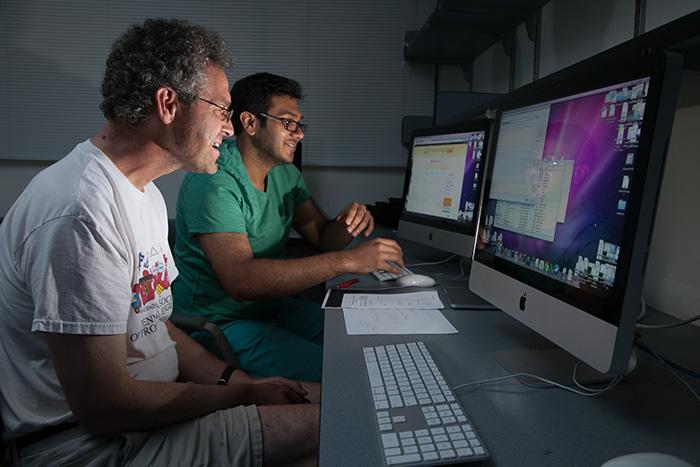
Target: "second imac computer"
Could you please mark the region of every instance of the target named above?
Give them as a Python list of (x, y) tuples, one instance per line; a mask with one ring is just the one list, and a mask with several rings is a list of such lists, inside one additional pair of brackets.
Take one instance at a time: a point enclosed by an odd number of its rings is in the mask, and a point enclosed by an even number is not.
[[(404, 190), (405, 202), (399, 223), (398, 232), (399, 237), (469, 258), (472, 254), (476, 232), (477, 211), (491, 123), (487, 120), (414, 131)], [(476, 304), (486, 305), (480, 298), (471, 295), (465, 285), (461, 291), (464, 297), (459, 297), (453, 289), (450, 299), (453, 305), (468, 299)]]
[(485, 182), (479, 226), (479, 239), (474, 253), (469, 288), (599, 372), (620, 375), (628, 369), (640, 304), (644, 271), (667, 144), (670, 136), (681, 71), (680, 58), (671, 54), (641, 55), (625, 60), (595, 60), (573, 70), (556, 83), (537, 88), (504, 106), (496, 125), (497, 132)]

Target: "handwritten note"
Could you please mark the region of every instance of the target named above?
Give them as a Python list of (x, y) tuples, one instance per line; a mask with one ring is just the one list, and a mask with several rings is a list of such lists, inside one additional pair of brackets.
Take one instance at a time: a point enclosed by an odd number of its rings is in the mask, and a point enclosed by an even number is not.
[(445, 308), (436, 291), (422, 291), (422, 292), (383, 294), (345, 294), (342, 299), (341, 308), (378, 309), (387, 309), (402, 310), (413, 309), (432, 310)]
[(453, 334), (459, 331), (449, 322), (439, 310), (414, 310), (406, 309), (402, 310), (384, 309), (362, 309), (344, 308), (343, 312), (347, 334), (352, 335), (387, 334)]

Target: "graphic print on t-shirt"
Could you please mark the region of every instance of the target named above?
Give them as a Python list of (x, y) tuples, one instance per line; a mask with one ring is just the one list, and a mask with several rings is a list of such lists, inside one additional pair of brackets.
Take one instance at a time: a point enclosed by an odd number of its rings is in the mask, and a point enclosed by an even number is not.
[(129, 340), (134, 343), (143, 337), (152, 336), (162, 331), (161, 327), (163, 320), (167, 318), (172, 310), (173, 297), (170, 288), (169, 270), (169, 250), (152, 246), (147, 252), (138, 252), (137, 281), (132, 287), (132, 293), (131, 310), (133, 310), (132, 319), (129, 320), (128, 329)]
[[(138, 264), (139, 278), (132, 288), (132, 300), (131, 305), (133, 310), (137, 314), (147, 311), (152, 307), (149, 305), (152, 301), (161, 296), (170, 287), (170, 283), (168, 275), (168, 257), (162, 250), (158, 251), (154, 246), (147, 253), (140, 252), (138, 256)], [(167, 300), (171, 301), (170, 293)]]

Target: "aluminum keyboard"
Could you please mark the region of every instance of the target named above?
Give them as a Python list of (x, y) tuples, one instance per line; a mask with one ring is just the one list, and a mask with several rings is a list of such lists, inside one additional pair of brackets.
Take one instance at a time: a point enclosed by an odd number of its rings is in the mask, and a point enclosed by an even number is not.
[(401, 344), (367, 347), (363, 349), (374, 404), (381, 449), (387, 465), (439, 465), (481, 460), (490, 457), (476, 431), (422, 341)]
[(392, 273), (384, 270), (379, 270), (371, 272), (371, 273), (378, 281), (383, 282), (397, 279), (406, 275), (413, 274), (412, 271), (393, 262), (391, 262), (395, 267), (401, 270), (401, 273), (399, 274)]

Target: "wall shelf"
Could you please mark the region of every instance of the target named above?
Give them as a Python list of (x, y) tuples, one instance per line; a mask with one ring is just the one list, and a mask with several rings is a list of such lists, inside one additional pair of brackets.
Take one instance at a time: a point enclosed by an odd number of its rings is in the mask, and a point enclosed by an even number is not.
[(501, 41), (507, 56), (512, 56), (515, 42), (515, 32), (517, 27), (524, 22), (530, 39), (534, 41), (537, 34), (537, 25), (540, 9), (549, 0), (438, 0), (436, 7), (419, 31), (409, 31), (405, 32), (404, 57), (407, 61), (426, 62), (449, 65), (462, 65), (467, 64), (497, 42)]

